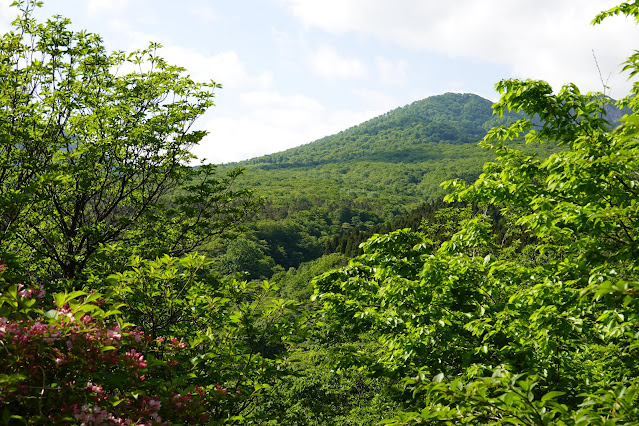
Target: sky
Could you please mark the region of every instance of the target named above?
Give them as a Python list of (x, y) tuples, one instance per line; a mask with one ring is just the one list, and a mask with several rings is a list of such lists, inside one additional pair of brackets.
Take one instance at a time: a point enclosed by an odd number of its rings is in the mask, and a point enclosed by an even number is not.
[[(613, 17), (594, 27), (589, 24), (598, 12), (617, 5), (617, 1), (595, 0), (173, 0), (46, 0), (36, 15), (42, 19), (58, 14), (71, 19), (71, 28), (100, 34), (108, 50), (130, 51), (147, 46), (150, 41), (162, 43), (161, 54), (168, 62), (185, 67), (190, 76), (200, 82), (215, 81), (224, 87), (216, 92), (215, 105), (195, 123), (198, 128), (210, 132), (193, 150), (199, 158), (215, 164), (240, 161), (302, 145), (353, 126), (388, 111), (427, 97), (448, 92), (474, 93), (496, 102), (495, 83), (504, 78), (528, 78), (546, 80), (557, 90), (570, 81), (578, 85), (583, 92), (605, 90), (614, 98), (623, 97), (632, 85), (621, 71), (621, 62), (637, 48), (639, 29), (631, 18)], [(0, 0), (0, 32), (8, 32), (17, 9), (9, 7), (11, 0)]]

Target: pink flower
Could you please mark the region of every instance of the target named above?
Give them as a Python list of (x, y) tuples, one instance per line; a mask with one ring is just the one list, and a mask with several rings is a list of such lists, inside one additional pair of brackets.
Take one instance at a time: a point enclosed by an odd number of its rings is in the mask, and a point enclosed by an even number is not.
[(7, 324), (8, 322), (6, 317), (0, 317), (0, 338), (4, 338), (6, 336), (7, 330)]
[(48, 326), (37, 321), (31, 328), (30, 335), (33, 336), (38, 336), (43, 334), (47, 332), (48, 330)]
[(46, 293), (41, 284), (37, 287), (28, 288), (24, 288), (24, 284), (18, 284), (18, 294), (21, 298), (25, 298), (30, 299), (34, 297), (41, 299), (46, 295)]
[(151, 399), (148, 404), (151, 411), (155, 411), (156, 412), (160, 410), (161, 406), (161, 402), (158, 400), (157, 400)]
[(86, 389), (99, 395), (101, 395), (104, 393), (103, 390), (102, 386), (97, 385), (93, 385), (91, 382), (87, 382), (87, 384)]
[(218, 382), (215, 387), (215, 390), (219, 393), (225, 395), (229, 392), (228, 391), (227, 388), (223, 388)]
[(121, 334), (121, 330), (119, 324), (112, 329), (107, 330), (107, 336), (110, 338), (117, 339), (115, 340), (120, 340), (122, 336)]
[(174, 337), (170, 340), (170, 347), (175, 348), (184, 348), (187, 346), (185, 342), (184, 344), (182, 337), (178, 342), (178, 339)]
[(126, 352), (125, 357), (129, 358), (132, 363), (134, 367), (142, 368), (146, 368), (147, 364), (145, 360), (144, 362), (144, 358), (143, 354), (139, 353), (134, 349), (131, 350)]

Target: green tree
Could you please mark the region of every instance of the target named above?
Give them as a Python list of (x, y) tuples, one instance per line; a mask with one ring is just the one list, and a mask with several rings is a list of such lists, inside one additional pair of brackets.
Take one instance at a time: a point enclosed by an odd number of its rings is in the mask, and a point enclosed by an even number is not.
[(259, 243), (245, 238), (238, 238), (231, 241), (228, 245), (226, 253), (221, 258), (221, 264), (224, 272), (229, 274), (246, 273), (246, 279), (264, 279), (271, 276), (273, 271), (275, 264), (272, 258), (265, 255), (263, 250)]
[[(233, 189), (239, 169), (217, 178), (213, 166), (190, 167), (190, 147), (202, 138), (205, 132), (192, 130), (193, 121), (211, 105), (216, 83), (199, 84), (184, 76), (183, 69), (169, 65), (157, 55), (158, 44), (132, 54), (106, 53), (99, 36), (67, 30), (69, 21), (58, 16), (41, 25), (31, 18), (38, 1), (16, 1), (23, 14), (14, 23), (14, 31), (0, 37), (0, 257), (0, 343), (7, 361), (0, 372), (0, 411), (3, 425), (19, 421), (29, 424), (72, 422), (103, 424), (110, 422), (162, 422), (161, 417), (172, 424), (216, 424), (240, 422), (253, 415), (256, 403), (288, 372), (285, 359), (290, 340), (300, 326), (291, 319), (291, 302), (272, 297), (279, 291), (273, 284), (219, 279), (205, 270), (208, 261), (191, 250), (225, 229), (235, 225), (259, 204), (250, 191)], [(43, 287), (23, 288), (29, 272)], [(75, 287), (76, 291), (50, 294), (63, 285)], [(115, 70), (134, 65), (136, 70), (120, 75)]]
[(10, 253), (28, 260), (33, 269), (66, 278), (78, 278), (102, 254), (120, 252), (122, 260), (135, 253), (151, 256), (163, 254), (179, 255), (192, 249), (204, 240), (237, 222), (254, 208), (256, 201), (247, 190), (233, 190), (233, 182), (241, 172), (236, 170), (217, 178), (213, 166), (189, 167), (194, 158), (189, 149), (203, 138), (207, 132), (192, 129), (195, 119), (212, 105), (216, 83), (196, 83), (184, 74), (184, 69), (167, 63), (158, 55), (159, 44), (151, 43), (149, 48), (128, 54), (121, 52), (107, 53), (99, 36), (84, 31), (74, 32), (68, 29), (69, 20), (56, 16), (43, 24), (31, 17), (39, 1), (21, 0), (14, 3), (21, 11), (12, 31), (0, 37), (0, 239), (0, 255), (8, 259)]
[[(582, 94), (575, 85), (566, 85), (556, 94), (545, 81), (507, 80), (496, 84), (502, 98), (493, 106), (500, 116), (504, 111), (524, 112), (527, 118), (491, 130), (481, 145), (495, 154), (495, 161), (484, 166), (484, 173), (471, 185), (458, 180), (447, 183), (455, 191), (447, 199), (477, 205), (493, 203), (530, 244), (526, 255), (504, 250), (498, 235), (493, 234), (489, 215), (479, 214), (462, 222), (458, 232), (436, 249), (423, 233), (402, 230), (383, 236), (375, 236), (364, 245), (364, 254), (344, 269), (325, 274), (316, 281), (316, 298), (323, 301), (332, 329), (372, 330), (381, 343), (377, 353), (354, 351), (345, 358), (352, 365), (374, 368), (391, 378), (403, 377), (413, 393), (412, 409), (384, 423), (574, 425), (635, 424), (639, 422), (637, 350), (639, 318), (639, 203), (639, 117), (635, 112), (625, 117), (616, 129), (606, 118), (607, 104), (613, 101), (597, 93)], [(512, 148), (507, 141), (524, 136), (528, 143), (554, 144), (559, 150), (543, 159)], [(595, 23), (607, 16), (622, 13), (639, 18), (639, 2), (629, 2), (600, 15)], [(636, 83), (628, 97), (618, 104), (637, 110), (639, 87)], [(625, 66), (633, 77), (639, 72), (639, 53), (633, 54)]]
[[(289, 302), (266, 297), (278, 289), (269, 283), (253, 284), (228, 280), (212, 288), (196, 274), (204, 260), (198, 255), (177, 259), (166, 256), (156, 261), (133, 260), (135, 269), (109, 277), (114, 298), (125, 303), (126, 321), (107, 294), (79, 291), (49, 295), (40, 287), (9, 286), (0, 295), (0, 344), (3, 350), (3, 362), (0, 366), (0, 409), (3, 424), (113, 424), (124, 423), (209, 424), (246, 423), (272, 417), (276, 413), (255, 412), (255, 406), (288, 371), (283, 358), (265, 355), (264, 347), (277, 349), (278, 356), (285, 353), (288, 338), (299, 324), (288, 319)], [(6, 266), (0, 264), (0, 281), (5, 281)]]

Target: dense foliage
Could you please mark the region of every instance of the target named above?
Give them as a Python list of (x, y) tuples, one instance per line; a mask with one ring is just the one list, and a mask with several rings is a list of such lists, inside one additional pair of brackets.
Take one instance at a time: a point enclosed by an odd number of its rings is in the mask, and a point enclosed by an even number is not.
[[(288, 334), (290, 325), (277, 318), (286, 308), (282, 302), (263, 300), (271, 288), (235, 282), (204, 291), (193, 285), (188, 287), (188, 295), (179, 300), (161, 299), (161, 293), (148, 287), (150, 283), (164, 291), (167, 278), (177, 282), (185, 277), (158, 266), (166, 261), (155, 263), (156, 277), (136, 270), (137, 280), (119, 280), (118, 290), (130, 293), (119, 306), (122, 310), (106, 310), (111, 298), (96, 292), (55, 293), (51, 299), (42, 288), (25, 288), (21, 285), (11, 285), (0, 296), (0, 336), (4, 361), (0, 367), (0, 405), (3, 424), (216, 424), (244, 420), (251, 415), (256, 399), (271, 388), (286, 371), (275, 353), (283, 353), (282, 336)], [(139, 312), (161, 316), (163, 328), (153, 321), (159, 317), (140, 319)], [(136, 322), (139, 327), (123, 321), (122, 314)], [(149, 293), (139, 294), (142, 287)], [(158, 299), (165, 302), (157, 307)]]
[(205, 135), (191, 129), (194, 120), (212, 105), (214, 83), (200, 84), (185, 76), (182, 68), (169, 65), (158, 55), (159, 45), (127, 55), (121, 52), (107, 53), (98, 35), (68, 30), (69, 21), (57, 16), (41, 24), (32, 18), (37, 1), (15, 1), (20, 12), (12, 31), (0, 37), (0, 315), (0, 417), (3, 424), (211, 424), (244, 421), (254, 415), (256, 401), (287, 373), (285, 359), (292, 331), (300, 328), (288, 315), (293, 303), (275, 297), (278, 289), (274, 284), (222, 279), (209, 266), (210, 262), (192, 250), (229, 228), (237, 227), (261, 202), (248, 190), (234, 187), (241, 170), (232, 170), (218, 178), (215, 166), (190, 167), (190, 147)]
[(189, 151), (206, 133), (190, 129), (194, 120), (213, 104), (215, 83), (200, 84), (183, 75), (184, 69), (167, 64), (158, 54), (159, 45), (151, 44), (149, 48), (126, 55), (122, 52), (107, 53), (99, 36), (85, 32), (73, 32), (68, 29), (69, 21), (58, 16), (41, 25), (32, 18), (35, 1), (20, 1), (23, 13), (14, 23), (14, 30), (0, 37), (0, 182), (0, 256), (9, 260), (15, 255), (26, 261), (34, 281), (49, 276), (71, 279), (87, 277), (86, 270), (102, 262), (122, 264), (130, 254), (163, 255), (181, 255), (242, 218), (256, 205), (248, 190), (237, 190), (231, 186), (241, 171), (231, 169), (226, 176), (217, 177), (213, 166), (188, 167), (193, 156)]
[[(639, 226), (639, 128), (636, 113), (623, 118), (621, 126), (611, 131), (605, 105), (611, 101), (597, 94), (583, 94), (573, 85), (564, 86), (556, 95), (546, 82), (531, 80), (505, 80), (496, 85), (502, 96), (494, 107), (498, 115), (510, 109), (540, 119), (537, 127), (528, 117), (491, 130), (481, 145), (496, 155), (476, 182), (469, 185), (457, 179), (446, 184), (454, 190), (448, 200), (498, 207), (521, 238), (506, 244), (493, 231), (490, 216), (480, 213), (461, 222), (461, 228), (449, 240), (438, 246), (425, 233), (406, 230), (375, 236), (364, 244), (364, 254), (342, 269), (322, 275), (316, 282), (316, 298), (322, 301), (331, 329), (355, 331), (372, 333), (380, 339), (376, 351), (343, 351), (342, 365), (366, 368), (390, 378), (410, 377), (404, 381), (413, 394), (412, 408), (384, 423), (469, 424), (538, 424), (590, 425), (637, 424), (639, 420), (637, 353)], [(504, 142), (524, 134), (528, 143), (555, 144), (561, 149), (542, 160), (507, 146)], [(637, 85), (621, 105), (637, 108)], [(636, 6), (625, 4), (610, 13), (622, 12), (638, 17)], [(626, 65), (633, 75), (639, 70), (634, 55)], [(524, 237), (529, 241), (524, 250), (516, 250)]]
[[(204, 136), (190, 125), (211, 104), (216, 83), (196, 84), (158, 56), (158, 45), (130, 55), (106, 53), (98, 36), (68, 31), (68, 21), (58, 17), (41, 24), (31, 18), (36, 1), (16, 1), (22, 13), (11, 32), (0, 37), (0, 258), (0, 422), (7, 424), (244, 424), (338, 425), (405, 424), (639, 425), (639, 297), (639, 115), (639, 82), (619, 104), (597, 93), (583, 94), (572, 84), (555, 93), (544, 81), (508, 80), (496, 84), (502, 98), (494, 105), (476, 96), (448, 94), (415, 103), (308, 146), (251, 161), (246, 181), (238, 188), (239, 169), (189, 168), (189, 147)], [(260, 218), (241, 231), (236, 228), (261, 203), (248, 186), (271, 196)], [(599, 15), (595, 22), (620, 13), (639, 19), (639, 3), (630, 1)], [(639, 51), (625, 65), (633, 78), (639, 71)], [(439, 191), (431, 181), (450, 179)], [(446, 205), (435, 198), (446, 192)]]
[[(339, 133), (296, 148), (247, 161), (239, 164), (267, 179), (252, 182), (258, 192), (262, 189), (272, 197), (273, 209), (318, 206), (360, 207), (379, 213), (403, 203), (416, 205), (417, 197), (432, 198), (442, 194), (438, 187), (442, 180), (458, 177), (473, 179), (480, 173), (481, 164), (489, 158), (476, 145), (490, 127), (487, 123), (495, 120), (491, 110), (491, 102), (475, 95), (448, 93), (440, 96), (434, 96), (395, 110)], [(291, 194), (291, 188), (302, 188), (294, 180), (304, 180), (306, 191)], [(516, 116), (503, 119), (512, 121)], [(279, 195), (289, 194), (285, 199)]]
[[(359, 244), (375, 231), (398, 229), (389, 223), (399, 216), (411, 215), (425, 203), (439, 202), (447, 191), (439, 185), (443, 181), (456, 178), (474, 181), (481, 172), (481, 165), (492, 157), (476, 145), (494, 123), (511, 123), (524, 114), (508, 113), (501, 118), (492, 114), (491, 102), (476, 95), (447, 93), (425, 99), (395, 110), (339, 133), (293, 149), (239, 163), (247, 172), (242, 184), (254, 189), (255, 193), (265, 197), (266, 201), (258, 219), (250, 226), (255, 239), (263, 242), (266, 254), (285, 269), (336, 251), (355, 255)], [(548, 145), (526, 145), (520, 140), (511, 143), (529, 152), (548, 155), (554, 148)]]

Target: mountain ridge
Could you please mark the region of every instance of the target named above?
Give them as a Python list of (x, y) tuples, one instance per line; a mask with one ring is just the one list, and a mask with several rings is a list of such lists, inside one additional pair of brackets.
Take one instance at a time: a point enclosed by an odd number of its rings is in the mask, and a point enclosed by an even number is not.
[[(440, 184), (445, 181), (459, 178), (471, 182), (478, 178), (484, 164), (494, 158), (492, 153), (480, 147), (478, 143), (490, 128), (516, 120), (524, 115), (510, 113), (501, 118), (493, 114), (491, 101), (473, 94), (446, 93), (414, 102), (337, 133), (298, 147), (232, 165), (221, 166), (221, 172), (243, 166), (245, 173), (238, 182), (239, 187), (253, 189), (256, 195), (264, 197), (265, 205), (257, 221), (252, 226), (254, 238), (268, 248), (267, 254), (285, 269), (316, 258), (326, 250), (330, 251), (347, 240), (356, 247), (359, 233), (372, 231), (376, 226), (413, 211), (426, 203), (437, 202), (447, 192)], [(557, 150), (556, 144), (525, 144), (523, 140), (508, 142), (514, 148), (543, 157)]]
[[(492, 112), (492, 102), (475, 94), (465, 93), (461, 94), (449, 92), (444, 94), (433, 96), (396, 108), (378, 116), (339, 132), (287, 150), (235, 163), (239, 165), (277, 164), (316, 165), (324, 163), (346, 161), (356, 159), (363, 160), (373, 154), (372, 160), (381, 156), (380, 152), (393, 152), (404, 160), (408, 160), (409, 154), (418, 154), (414, 148), (424, 142), (450, 143), (454, 144), (475, 143), (481, 139), (488, 129), (504, 119), (499, 120)], [(413, 148), (413, 152), (401, 152), (408, 148)], [(419, 155), (412, 160), (419, 161)], [(391, 159), (392, 155), (382, 157)]]
[[(524, 113), (507, 112), (501, 118), (494, 114), (492, 108), (493, 102), (476, 94), (447, 92), (442, 94), (428, 97), (388, 111), (378, 116), (338, 132), (292, 148), (231, 164), (238, 166), (255, 165), (272, 165), (265, 168), (273, 168), (275, 164), (284, 167), (304, 167), (355, 160), (366, 160), (377, 161), (381, 158), (393, 162), (417, 162), (428, 159), (418, 147), (425, 142), (457, 144), (476, 143), (481, 140), (489, 129), (499, 125), (508, 124), (518, 119), (526, 117)], [(627, 108), (619, 109), (612, 104), (605, 104), (606, 116), (612, 124), (618, 122), (623, 115), (632, 112)], [(533, 123), (539, 125), (538, 121), (533, 118)]]
[[(483, 164), (492, 159), (492, 155), (477, 145), (490, 128), (515, 121), (526, 115), (509, 112), (500, 117), (493, 113), (493, 102), (476, 94), (451, 92), (426, 98), (392, 110), (352, 127), (309, 143), (283, 151), (224, 166), (223, 170), (239, 167), (247, 169), (241, 184), (268, 198), (272, 208), (291, 211), (309, 209), (313, 206), (346, 206), (367, 209), (384, 216), (392, 215), (396, 211), (414, 207), (425, 201), (441, 198), (445, 192), (440, 185), (443, 181), (458, 178), (471, 182), (481, 173)], [(526, 145), (522, 139), (510, 143), (519, 149), (544, 156), (557, 149), (554, 144)], [(614, 122), (623, 112), (611, 107), (609, 116)], [(282, 217), (288, 213), (276, 213), (272, 217)]]
[(331, 209), (346, 207), (366, 210), (386, 218), (411, 209), (427, 200), (441, 198), (446, 191), (439, 185), (444, 181), (456, 178), (472, 181), (480, 174), (483, 165), (492, 156), (477, 145), (488, 129), (501, 122), (514, 119), (509, 116), (500, 119), (492, 113), (492, 102), (474, 94), (445, 93), (414, 102), (390, 111), (340, 132), (297, 147), (242, 162), (221, 166), (221, 171), (239, 167), (247, 169), (240, 183), (242, 187), (251, 188), (269, 201), (264, 216), (274, 219), (280, 219), (315, 207)]

